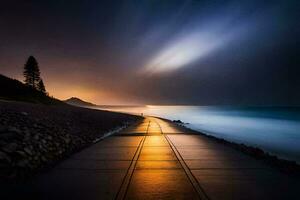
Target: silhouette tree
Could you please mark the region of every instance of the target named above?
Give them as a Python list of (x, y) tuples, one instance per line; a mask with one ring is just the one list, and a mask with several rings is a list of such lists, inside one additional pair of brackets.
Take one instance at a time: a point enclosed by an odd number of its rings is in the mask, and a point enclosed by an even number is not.
[(23, 74), (25, 78), (25, 84), (30, 86), (36, 89), (37, 89), (37, 85), (41, 79), (40, 78), (40, 72), (38, 64), (36, 60), (33, 56), (30, 56), (24, 66), (24, 69)]
[(37, 89), (45, 94), (46, 94), (46, 90), (42, 79), (38, 82), (37, 87)]

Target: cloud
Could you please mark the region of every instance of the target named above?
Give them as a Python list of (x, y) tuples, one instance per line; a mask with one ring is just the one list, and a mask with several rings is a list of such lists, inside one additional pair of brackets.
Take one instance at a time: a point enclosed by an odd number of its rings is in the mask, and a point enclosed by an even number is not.
[(151, 74), (156, 73), (164, 73), (188, 66), (195, 62), (199, 63), (202, 59), (220, 49), (225, 48), (229, 48), (232, 43), (236, 44), (240, 42), (242, 38), (246, 38), (257, 30), (256, 25), (259, 20), (258, 18), (252, 18), (251, 16), (245, 17), (241, 17), (239, 12), (233, 12), (231, 7), (226, 9), (221, 12), (214, 13), (213, 15), (196, 17), (191, 18), (188, 23), (178, 28), (179, 32), (170, 34), (166, 45), (162, 44), (158, 52), (147, 60), (142, 70), (143, 73)]
[(150, 72), (164, 72), (177, 69), (181, 67), (186, 66), (191, 63), (207, 55), (211, 52), (217, 49), (226, 43), (227, 38), (217, 37), (213, 36), (209, 32), (193, 32), (183, 37), (177, 39), (171, 42), (167, 47), (162, 50), (156, 55), (147, 63), (145, 67), (145, 71)]

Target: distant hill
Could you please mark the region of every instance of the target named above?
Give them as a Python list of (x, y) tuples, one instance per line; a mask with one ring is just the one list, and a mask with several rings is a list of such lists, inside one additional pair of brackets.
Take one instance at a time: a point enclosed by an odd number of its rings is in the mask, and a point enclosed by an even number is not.
[(29, 86), (28, 86), (17, 80), (9, 78), (5, 76), (0, 74), (0, 99), (4, 100), (21, 101), (34, 103), (49, 104), (63, 104), (63, 102), (57, 99), (50, 97), (39, 91)]
[(98, 106), (92, 103), (88, 102), (87, 102), (76, 97), (72, 97), (64, 101), (65, 103), (75, 106), (83, 107), (90, 106)]

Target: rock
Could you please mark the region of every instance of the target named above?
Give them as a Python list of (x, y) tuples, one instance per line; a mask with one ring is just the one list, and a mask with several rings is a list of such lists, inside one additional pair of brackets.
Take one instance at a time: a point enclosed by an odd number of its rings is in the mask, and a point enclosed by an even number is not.
[(24, 153), (25, 152), (30, 155), (32, 155), (32, 151), (27, 147), (25, 147), (24, 149)]
[(47, 160), (45, 156), (41, 156), (41, 160), (44, 162), (47, 162)]
[(173, 120), (173, 122), (180, 124), (185, 124), (180, 120)]
[(19, 160), (16, 164), (16, 166), (23, 168), (27, 167), (29, 163), (28, 160), (24, 159), (23, 160)]
[(30, 130), (26, 127), (25, 126), (23, 131), (24, 135), (29, 134), (30, 134)]
[(30, 135), (29, 131), (25, 133), (24, 140), (27, 141), (31, 139), (31, 135)]
[(37, 133), (34, 137), (35, 140), (39, 140), (39, 135)]
[(37, 161), (39, 160), (39, 157), (38, 156), (34, 156), (34, 160)]
[(26, 153), (22, 151), (16, 151), (16, 153), (22, 157), (27, 157)]
[(64, 138), (65, 143), (68, 144), (70, 143), (71, 139), (69, 137), (65, 137), (67, 138)]
[(11, 162), (11, 160), (9, 156), (4, 152), (1, 152), (0, 150), (0, 160), (7, 160), (5, 161)]
[(39, 149), (43, 149), (43, 145), (41, 143), (39, 144), (38, 145)]
[(22, 115), (27, 116), (29, 114), (26, 112), (21, 112)]
[(8, 153), (11, 153), (17, 150), (18, 146), (16, 143), (10, 143), (6, 145), (1, 149)]
[(19, 134), (22, 132), (22, 131), (15, 127), (11, 127), (13, 126), (9, 127), (7, 131), (9, 132), (13, 132)]

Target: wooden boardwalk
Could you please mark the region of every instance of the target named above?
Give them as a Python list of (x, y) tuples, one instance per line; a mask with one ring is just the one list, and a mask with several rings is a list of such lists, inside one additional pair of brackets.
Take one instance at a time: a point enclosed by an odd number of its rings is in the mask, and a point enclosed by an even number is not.
[(48, 173), (40, 177), (24, 189), (25, 193), (33, 199), (126, 199), (210, 199), (216, 200), (227, 199), (299, 199), (300, 189), (300, 180), (295, 177), (291, 177), (265, 165), (257, 160), (231, 148), (201, 135), (191, 133), (189, 130), (160, 119), (149, 117), (142, 122), (126, 129), (116, 135), (111, 136), (73, 156), (59, 165)]

